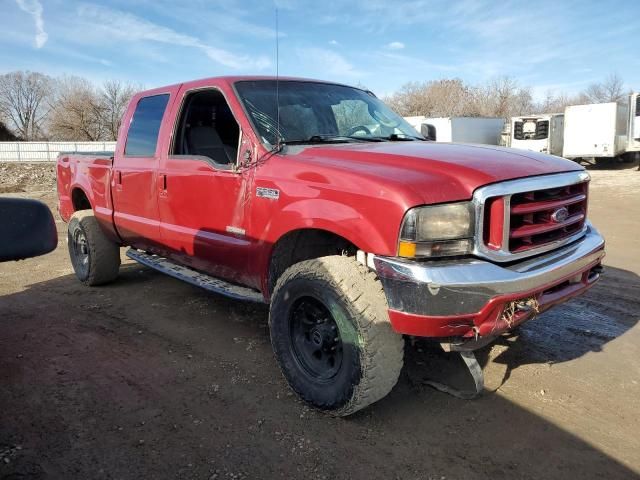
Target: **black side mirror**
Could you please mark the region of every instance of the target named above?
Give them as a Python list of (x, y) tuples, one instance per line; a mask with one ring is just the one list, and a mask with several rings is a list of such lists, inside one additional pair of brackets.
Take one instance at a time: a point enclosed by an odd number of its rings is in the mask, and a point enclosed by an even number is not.
[(422, 124), (421, 127), (421, 133), (427, 140), (436, 141), (436, 127), (430, 124)]
[(0, 198), (0, 262), (12, 260), (18, 260), (38, 256), (51, 252), (56, 248), (58, 239), (55, 221), (51, 212), (45, 204), (36, 200), (12, 198)]

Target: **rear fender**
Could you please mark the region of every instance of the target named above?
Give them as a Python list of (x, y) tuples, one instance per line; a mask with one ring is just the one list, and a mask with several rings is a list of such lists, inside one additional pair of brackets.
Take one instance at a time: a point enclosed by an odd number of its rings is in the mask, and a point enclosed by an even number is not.
[[(79, 183), (72, 183), (69, 195), (72, 211), (65, 220), (68, 222), (70, 217), (76, 210), (73, 205), (72, 200), (74, 191), (78, 190), (82, 191), (88, 200), (95, 215), (96, 219), (106, 235), (113, 241), (121, 244), (121, 240), (115, 228), (113, 221), (113, 211), (110, 190), (110, 181), (105, 184), (91, 176), (82, 176)], [(61, 217), (62, 211), (67, 209), (66, 202), (64, 208), (61, 200)]]

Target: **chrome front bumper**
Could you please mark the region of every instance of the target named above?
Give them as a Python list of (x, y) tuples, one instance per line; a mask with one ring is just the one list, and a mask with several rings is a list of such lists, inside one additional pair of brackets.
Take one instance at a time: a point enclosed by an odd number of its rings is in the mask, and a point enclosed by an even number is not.
[(576, 242), (546, 254), (512, 264), (501, 265), (478, 259), (446, 260), (418, 262), (377, 256), (373, 259), (377, 273), (383, 285), (390, 310), (425, 317), (451, 317), (477, 314), (491, 301), (497, 297), (507, 297), (514, 294), (541, 291), (558, 283), (568, 280), (599, 264), (604, 255), (604, 239), (591, 224), (587, 223), (586, 235)]

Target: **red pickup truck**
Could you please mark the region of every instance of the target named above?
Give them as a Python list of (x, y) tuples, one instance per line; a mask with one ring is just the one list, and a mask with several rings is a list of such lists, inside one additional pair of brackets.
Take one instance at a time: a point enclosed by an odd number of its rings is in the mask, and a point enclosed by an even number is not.
[(432, 143), (424, 138), (369, 91), (338, 84), (301, 79), (260, 77), (219, 77), (169, 86), (136, 94), (125, 113), (115, 153), (60, 155), (57, 167), (60, 216), (68, 223), (69, 254), (77, 277), (89, 286), (115, 281), (120, 264), (120, 247), (129, 247), (127, 255), (138, 262), (194, 284), (239, 299), (269, 303), (271, 342), (286, 380), (306, 402), (335, 415), (348, 415), (384, 397), (394, 387), (403, 364), (403, 335), (435, 338), (455, 351), (470, 352), (548, 308), (585, 291), (599, 278), (605, 241), (586, 219), (589, 175), (576, 163), (550, 155), (485, 146)]

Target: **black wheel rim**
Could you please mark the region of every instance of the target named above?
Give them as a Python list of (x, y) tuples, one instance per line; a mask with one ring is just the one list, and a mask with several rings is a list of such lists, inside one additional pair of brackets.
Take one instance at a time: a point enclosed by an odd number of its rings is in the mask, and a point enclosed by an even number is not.
[(88, 243), (85, 235), (82, 230), (75, 230), (72, 240), (72, 245), (75, 262), (76, 267), (79, 273), (85, 276), (88, 274), (90, 256)]
[(294, 357), (305, 372), (315, 380), (327, 381), (333, 378), (339, 371), (342, 365), (343, 353), (343, 347), (338, 326), (329, 310), (317, 299), (310, 297), (304, 297), (297, 300), (290, 311), (289, 320), (291, 344)]

